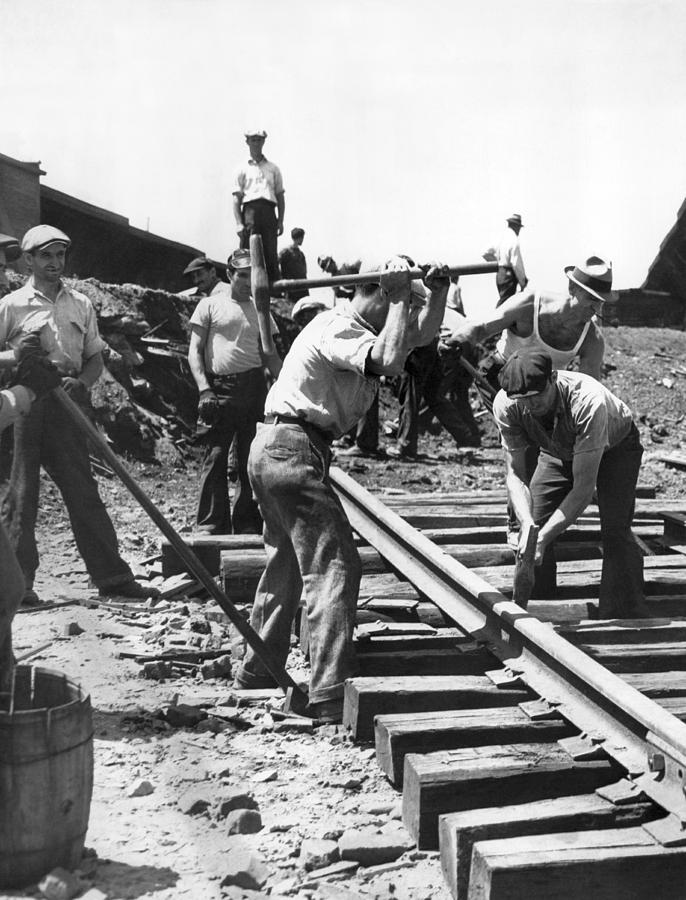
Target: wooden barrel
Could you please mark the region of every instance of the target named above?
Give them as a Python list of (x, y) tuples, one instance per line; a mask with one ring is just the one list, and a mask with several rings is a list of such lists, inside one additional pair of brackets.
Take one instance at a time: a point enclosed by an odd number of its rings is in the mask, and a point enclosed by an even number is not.
[(57, 865), (72, 870), (80, 865), (88, 823), (93, 782), (93, 731), (90, 698), (61, 673), (38, 667), (17, 666), (12, 692), (0, 696), (0, 888), (19, 887), (34, 883)]

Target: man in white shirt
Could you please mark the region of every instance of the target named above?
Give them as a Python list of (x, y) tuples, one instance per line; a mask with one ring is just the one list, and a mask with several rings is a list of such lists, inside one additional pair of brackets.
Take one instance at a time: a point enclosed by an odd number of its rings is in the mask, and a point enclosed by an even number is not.
[(232, 192), (234, 216), (241, 249), (248, 249), (250, 245), (250, 235), (257, 234), (262, 237), (265, 262), (270, 282), (278, 280), (280, 271), (277, 250), (277, 238), (283, 234), (285, 207), (285, 200), (282, 176), (279, 168), (264, 156), (262, 151), (267, 134), (265, 130), (251, 130), (244, 133), (251, 157), (236, 173)]
[(522, 291), (526, 286), (528, 280), (526, 276), (518, 236), (523, 225), (521, 214), (514, 214), (507, 218), (508, 227), (501, 240), (496, 247), (489, 248), (483, 255), (484, 260), (498, 262), (498, 270), (496, 276), (496, 282), (499, 294), (498, 306), (514, 294), (519, 286)]
[[(114, 595), (137, 599), (155, 596), (160, 592), (136, 582), (129, 566), (119, 554), (116, 532), (100, 496), (91, 469), (86, 438), (55, 398), (48, 395), (35, 403), (28, 414), (14, 424), (14, 449), (9, 490), (3, 502), (2, 516), (26, 580), (25, 604), (40, 602), (32, 586), (40, 559), (34, 535), (39, 504), (40, 470), (42, 465), (62, 493), (77, 546), (93, 582), (104, 597)], [(61, 387), (79, 404), (88, 405), (90, 388), (101, 375), (104, 365), (102, 352), (106, 345), (99, 335), (94, 308), (86, 296), (68, 287), (62, 280), (70, 238), (60, 230), (48, 225), (39, 225), (28, 230), (22, 241), (25, 263), (33, 273), (24, 286), (6, 296), (0, 303), (0, 370), (15, 364), (15, 349), (26, 334), (39, 333), (41, 345), (62, 376)]]
[[(188, 360), (199, 394), (198, 415), (204, 427), (207, 450), (201, 473), (201, 485), (196, 518), (198, 530), (208, 534), (257, 533), (261, 530), (261, 520), (251, 492), (247, 471), (248, 454), (258, 421), (262, 419), (267, 389), (264, 372), (265, 363), (275, 378), (280, 370), (279, 357), (265, 357), (262, 352), (256, 308), (251, 295), (251, 263), (249, 250), (236, 250), (228, 260), (229, 291), (214, 292), (200, 300), (190, 320), (191, 332)], [(232, 510), (228, 490), (228, 453), (234, 438), (237, 481)]]
[[(251, 620), (276, 661), (285, 666), (289, 650), (292, 621), (302, 596), (308, 616), (311, 655), (310, 712), (315, 718), (340, 722), (344, 681), (354, 673), (353, 629), (361, 574), (361, 566), (349, 522), (328, 480), (332, 440), (344, 434), (362, 417), (377, 395), (380, 375), (399, 375), (411, 347), (429, 342), (437, 332), (443, 316), (448, 285), (444, 269), (433, 265), (424, 279), (429, 291), (427, 299), (412, 300), (407, 260), (397, 256), (378, 270), (378, 283), (359, 285), (352, 301), (319, 314), (299, 333), (284, 361), (282, 372), (270, 391), (265, 406), (265, 423), (259, 426), (250, 451), (249, 476), (264, 522), (263, 538), (268, 561), (257, 590)], [(257, 656), (249, 649), (235, 680), (243, 688), (266, 687), (273, 683)]]
[(189, 276), (192, 280), (195, 288), (195, 292), (190, 292), (189, 296), (199, 297), (223, 293), (229, 294), (230, 290), (229, 286), (226, 282), (222, 282), (218, 277), (215, 265), (205, 257), (198, 257), (190, 262), (183, 272), (183, 276)]

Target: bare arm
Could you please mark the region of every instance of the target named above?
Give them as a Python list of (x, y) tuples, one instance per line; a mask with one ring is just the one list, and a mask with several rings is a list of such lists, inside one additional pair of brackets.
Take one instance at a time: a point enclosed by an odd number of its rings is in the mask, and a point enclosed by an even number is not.
[(190, 369), (199, 391), (210, 390), (210, 385), (206, 375), (205, 369), (204, 354), (207, 337), (207, 329), (194, 325), (193, 324), (190, 339), (188, 359)]
[(388, 302), (388, 309), (384, 325), (377, 338), (369, 354), (367, 368), (371, 373), (379, 375), (397, 375), (401, 373), (409, 350), (408, 322), (410, 306), (410, 281), (408, 273), (409, 268), (407, 262), (400, 257), (389, 262), (387, 268), (380, 276), (381, 291)]
[(410, 347), (423, 346), (431, 342), (438, 332), (443, 320), (450, 282), (445, 273), (445, 267), (433, 263), (423, 280), (429, 293), (425, 304), (419, 313), (416, 320), (410, 323), (408, 336)]
[(104, 362), (102, 353), (98, 352), (86, 360), (83, 365), (82, 370), (78, 376), (78, 380), (84, 383), (87, 389), (91, 389), (102, 373), (104, 368)]
[(603, 334), (593, 320), (591, 321), (589, 329), (579, 352), (579, 371), (600, 380), (601, 378), (605, 344)]
[(241, 212), (243, 193), (233, 193), (232, 200), (233, 212), (237, 230), (243, 230), (243, 225), (242, 210)]
[(533, 505), (527, 476), (526, 459), (526, 449), (522, 449), (513, 451), (505, 450), (506, 472), (506, 485), (510, 501), (523, 531), (527, 525), (533, 524)]
[(491, 318), (479, 321), (465, 319), (458, 329), (454, 330), (445, 342), (450, 346), (462, 343), (473, 345), (482, 341), (488, 337), (514, 325), (519, 325), (522, 331), (533, 329), (533, 312), (535, 293), (532, 289), (515, 294), (493, 312)]
[(603, 454), (603, 449), (595, 451), (575, 454), (573, 461), (573, 485), (572, 489), (539, 532), (536, 557), (539, 561), (547, 545), (574, 523), (579, 516), (591, 501), (596, 482), (598, 470)]

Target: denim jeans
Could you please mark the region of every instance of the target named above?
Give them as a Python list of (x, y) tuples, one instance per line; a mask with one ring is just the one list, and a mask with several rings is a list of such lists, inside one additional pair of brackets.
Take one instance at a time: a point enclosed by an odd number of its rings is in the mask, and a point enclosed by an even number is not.
[[(643, 564), (641, 551), (631, 531), (635, 502), (635, 492), (643, 450), (637, 428), (633, 424), (631, 430), (622, 442), (604, 453), (599, 467), (596, 486), (601, 528), (603, 556), (599, 603), (601, 617), (627, 616), (644, 602)], [(572, 461), (562, 461), (542, 451), (530, 485), (534, 508), (534, 519), (537, 525), (544, 525), (573, 487)], [(556, 564), (553, 544), (546, 549), (541, 566), (537, 568), (533, 597), (553, 597), (556, 584)]]
[[(257, 506), (253, 498), (247, 471), (250, 446), (255, 433), (257, 423), (263, 417), (266, 394), (266, 382), (261, 367), (241, 373), (213, 378), (212, 383), (220, 404), (218, 418), (207, 437), (208, 444), (201, 472), (201, 484), (196, 517), (197, 525), (208, 534), (257, 533), (261, 532), (261, 522)], [(233, 441), (232, 463), (236, 468), (237, 479), (232, 512), (229, 496), (228, 470), (229, 466), (229, 451)]]
[[(289, 650), (293, 620), (302, 596), (308, 620), (311, 664), (310, 701), (319, 702), (342, 697), (345, 680), (355, 674), (355, 660), (352, 639), (361, 574), (361, 565), (348, 520), (328, 480), (330, 450), (326, 442), (296, 424), (259, 424), (250, 452), (249, 465), (250, 480), (264, 521), (264, 541), (267, 559), (256, 593), (251, 622), (278, 663), (285, 666)], [(247, 688), (265, 686), (270, 680), (267, 671), (249, 647), (237, 680)]]
[(35, 527), (38, 509), (41, 464), (59, 489), (67, 509), (78, 550), (96, 587), (110, 588), (133, 580), (131, 569), (119, 554), (117, 538), (112, 522), (100, 497), (91, 471), (86, 439), (57, 401), (49, 396), (34, 403), (28, 415), (14, 423), (14, 453), (8, 489), (2, 505), (2, 518), (24, 575), (27, 589), (32, 587), (39, 560), (35, 536)]

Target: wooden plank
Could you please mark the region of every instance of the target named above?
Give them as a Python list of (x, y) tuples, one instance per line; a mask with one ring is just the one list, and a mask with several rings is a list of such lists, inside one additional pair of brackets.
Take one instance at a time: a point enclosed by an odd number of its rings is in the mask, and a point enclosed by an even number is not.
[(486, 650), (479, 647), (469, 651), (462, 651), (451, 649), (428, 649), (398, 650), (394, 652), (366, 652), (358, 655), (359, 674), (363, 677), (398, 676), (411, 675), (415, 676), (444, 675), (460, 676), (479, 675), (497, 665), (497, 660)]
[(661, 814), (652, 803), (643, 802), (617, 805), (593, 793), (544, 800), (504, 807), (500, 806), (440, 816), (439, 829), (439, 840), (442, 870), (452, 896), (458, 900), (464, 900), (468, 895), (473, 845), (477, 842), (530, 835), (543, 835), (556, 832), (596, 830), (639, 825)]
[(686, 670), (686, 642), (670, 643), (663, 643), (625, 644), (589, 645), (583, 644), (579, 647), (611, 671), (616, 672), (654, 672), (680, 670)]
[(511, 900), (516, 897), (531, 900), (577, 900), (581, 897), (602, 900), (653, 898), (661, 900), (683, 900), (686, 875), (686, 848), (665, 848), (652, 839), (642, 827), (516, 837), (500, 840), (477, 842), (473, 850), (468, 900)]
[(686, 696), (686, 674), (682, 671), (666, 671), (658, 673), (625, 673), (621, 674), (622, 679), (636, 689), (652, 699), (659, 700), (672, 697), (679, 697)]
[(351, 729), (353, 737), (361, 741), (370, 741), (374, 739), (374, 716), (382, 714), (414, 713), (426, 711), (472, 709), (511, 706), (532, 699), (533, 695), (526, 690), (512, 687), (499, 688), (486, 676), (454, 677), (442, 675), (421, 677), (357, 678), (347, 680), (345, 685), (343, 723)]
[(404, 759), (408, 753), (423, 753), (484, 745), (545, 742), (551, 742), (577, 733), (575, 729), (559, 717), (543, 720), (532, 720), (521, 708), (515, 707), (418, 713), (377, 716), (375, 722), (376, 757), (380, 767), (395, 786), (402, 787)]
[(441, 814), (501, 805), (508, 805), (553, 797), (558, 795), (587, 793), (617, 780), (621, 774), (617, 766), (609, 760), (576, 762), (559, 746), (554, 744), (524, 743), (440, 751), (423, 755), (406, 754), (403, 781), (403, 822), (420, 849), (435, 849), (438, 845), (438, 818)]
[(671, 642), (677, 640), (686, 640), (686, 619), (657, 618), (634, 620), (626, 619), (582, 622), (572, 626), (568, 625), (558, 628), (558, 633), (574, 644), (615, 644)]

